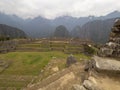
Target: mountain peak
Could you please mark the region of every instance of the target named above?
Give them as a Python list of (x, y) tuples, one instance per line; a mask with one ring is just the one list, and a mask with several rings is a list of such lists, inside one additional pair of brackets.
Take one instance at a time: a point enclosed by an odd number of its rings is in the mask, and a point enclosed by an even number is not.
[(106, 17), (111, 18), (120, 17), (120, 12), (117, 10), (114, 11), (106, 15)]

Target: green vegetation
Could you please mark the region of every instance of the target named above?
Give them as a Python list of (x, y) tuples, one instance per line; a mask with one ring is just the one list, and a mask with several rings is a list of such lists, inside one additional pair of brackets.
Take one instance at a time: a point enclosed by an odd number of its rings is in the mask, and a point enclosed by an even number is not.
[(45, 41), (47, 42), (42, 41), (41, 42), (37, 43), (39, 42), (35, 42), (30, 44), (23, 44), (18, 46), (18, 51), (39, 51), (43, 52), (54, 51), (61, 51), (68, 54), (81, 54), (81, 52), (85, 51), (83, 49), (83, 45), (79, 44), (71, 44), (67, 41), (63, 42), (59, 42), (55, 41), (57, 42), (53, 41), (54, 42), (50, 41)]
[(27, 86), (31, 81), (34, 77), (32, 76), (26, 76), (22, 75), (24, 76), (9, 75), (0, 75), (0, 90), (21, 90), (21, 88), (23, 88)]
[[(33, 42), (24, 44), (19, 44), (16, 48), (15, 52), (11, 52), (4, 54), (0, 54), (0, 60), (4, 61), (6, 62), (4, 66), (2, 65), (3, 67), (7, 65), (8, 64), (9, 66), (3, 70), (0, 74), (0, 90), (5, 90), (10, 87), (11, 89), (12, 90), (15, 88), (16, 90), (20, 90), (28, 85), (32, 80), (33, 79), (35, 79), (35, 81), (31, 83), (33, 83), (35, 82), (43, 79), (56, 72), (52, 71), (53, 68), (58, 67), (60, 71), (61, 70), (64, 69), (66, 65), (65, 65), (67, 57), (71, 54), (75, 54), (74, 55), (77, 59), (79, 62), (84, 59), (90, 60), (89, 59), (92, 57), (86, 55), (82, 53), (83, 51), (83, 47), (82, 45), (74, 44), (70, 44), (69, 41), (48, 41), (50, 40), (44, 41), (44, 39), (42, 43), (42, 41)], [(36, 80), (36, 76), (38, 76), (39, 74), (39, 79)]]
[(86, 53), (86, 54), (91, 55), (95, 54), (96, 52), (95, 53), (95, 48), (91, 46), (87, 45), (84, 45), (84, 49)]
[(5, 41), (10, 40), (10, 37), (8, 36), (0, 36), (0, 41)]
[(0, 55), (0, 59), (7, 60), (11, 61), (12, 62), (9, 68), (4, 71), (3, 74), (7, 74), (20, 75), (37, 75), (41, 72), (40, 71), (52, 58), (54, 56), (61, 58), (65, 56), (66, 55), (64, 55), (61, 53), (49, 52), (51, 53), (47, 52), (41, 52), (43, 53), (39, 52), (21, 52), (23, 53), (19, 52), (11, 52), (13, 53), (9, 53)]
[[(6, 54), (2, 54), (0, 55), (0, 59), (5, 60), (9, 60), (7, 61), (11, 62), (11, 64), (9, 68), (5, 70), (2, 74), (9, 75), (38, 75), (40, 73), (41, 69), (42, 69), (46, 66), (44, 65), (47, 65), (50, 60), (52, 60), (53, 56), (54, 57), (61, 59), (66, 59), (68, 55), (69, 54), (63, 54), (65, 53), (54, 51), (50, 51), (52, 52), (11, 52)], [(83, 54), (77, 54), (75, 55), (78, 60), (80, 60), (80, 58), (89, 59), (89, 57), (88, 57)]]
[(55, 28), (57, 29), (54, 31), (54, 33), (53, 37), (58, 37), (60, 38), (63, 37), (61, 38), (65, 37), (63, 38), (67, 37), (65, 38), (70, 37), (69, 32), (65, 26), (61, 25)]

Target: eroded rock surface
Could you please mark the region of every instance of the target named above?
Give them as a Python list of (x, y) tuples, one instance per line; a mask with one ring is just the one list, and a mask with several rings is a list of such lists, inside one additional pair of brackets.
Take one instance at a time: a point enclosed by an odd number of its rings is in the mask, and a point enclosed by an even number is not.
[(73, 85), (73, 90), (86, 90), (86, 88), (85, 87), (78, 84), (74, 84), (76, 85)]
[[(120, 61), (118, 61), (114, 59), (108, 58), (104, 58), (96, 56), (94, 56), (95, 68), (97, 71), (106, 72), (110, 72), (111, 74), (115, 73), (115, 74), (118, 73), (119, 75), (120, 71)], [(111, 72), (112, 72), (113, 73), (111, 73)]]
[(66, 63), (67, 68), (68, 67), (73, 64), (77, 62), (76, 58), (72, 55), (71, 55), (69, 56), (68, 57)]

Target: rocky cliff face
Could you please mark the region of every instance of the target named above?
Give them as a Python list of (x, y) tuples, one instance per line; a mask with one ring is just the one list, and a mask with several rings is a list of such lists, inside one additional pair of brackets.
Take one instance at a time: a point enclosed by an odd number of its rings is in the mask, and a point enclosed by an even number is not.
[(26, 38), (27, 36), (23, 31), (17, 28), (12, 27), (2, 24), (0, 24), (0, 36), (4, 36), (7, 37), (5, 36), (12, 38)]
[(112, 28), (112, 30), (110, 34), (109, 42), (107, 43), (106, 44), (102, 49), (101, 47), (100, 54), (102, 56), (109, 56), (116, 57), (120, 57), (120, 19), (117, 19), (115, 22), (115, 23)]

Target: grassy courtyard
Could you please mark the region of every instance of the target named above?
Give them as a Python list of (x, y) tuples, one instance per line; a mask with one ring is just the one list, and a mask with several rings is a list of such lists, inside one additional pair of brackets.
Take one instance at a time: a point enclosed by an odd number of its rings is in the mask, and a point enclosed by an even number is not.
[[(9, 75), (13, 75), (11, 74), (16, 75), (38, 75), (40, 73), (41, 69), (42, 69), (46, 66), (44, 65), (47, 65), (50, 60), (52, 60), (53, 56), (54, 57), (61, 59), (66, 59), (68, 55), (69, 54), (65, 54), (62, 52), (52, 51), (50, 52), (12, 52), (5, 54), (1, 54), (0, 57), (1, 60), (6, 60), (10, 62), (10, 66), (1, 74)], [(85, 54), (76, 54), (75, 57), (79, 60), (81, 59), (79, 58), (87, 59), (90, 57), (83, 55)]]
[[(49, 68), (52, 62), (52, 64), (54, 63), (53, 67), (50, 68), (58, 67), (59, 69), (60, 70), (65, 68), (65, 64), (67, 57), (71, 54), (72, 54), (76, 57), (79, 62), (84, 59), (90, 60), (90, 56), (87, 56), (82, 53), (78, 53), (82, 51), (81, 50), (82, 46), (80, 45), (81, 46), (74, 44), (76, 45), (72, 45), (66, 42), (48, 42), (50, 43), (32, 42), (34, 43), (22, 44), (18, 45), (17, 49), (13, 52), (3, 53), (5, 54), (0, 54), (0, 61), (1, 59), (2, 63), (4, 66), (0, 66), (0, 67), (5, 68), (1, 73), (0, 71), (0, 90), (4, 90), (8, 89), (13, 90), (20, 90), (27, 86), (33, 79), (40, 75), (42, 75), (41, 78), (45, 78), (52, 74), (52, 73), (48, 68)], [(45, 73), (41, 74), (43, 70), (44, 72)], [(6, 68), (7, 65), (4, 64), (8, 64), (8, 67)], [(69, 54), (66, 52), (70, 52)], [(55, 58), (55, 62), (54, 60)], [(47, 68), (45, 67), (49, 67)]]

